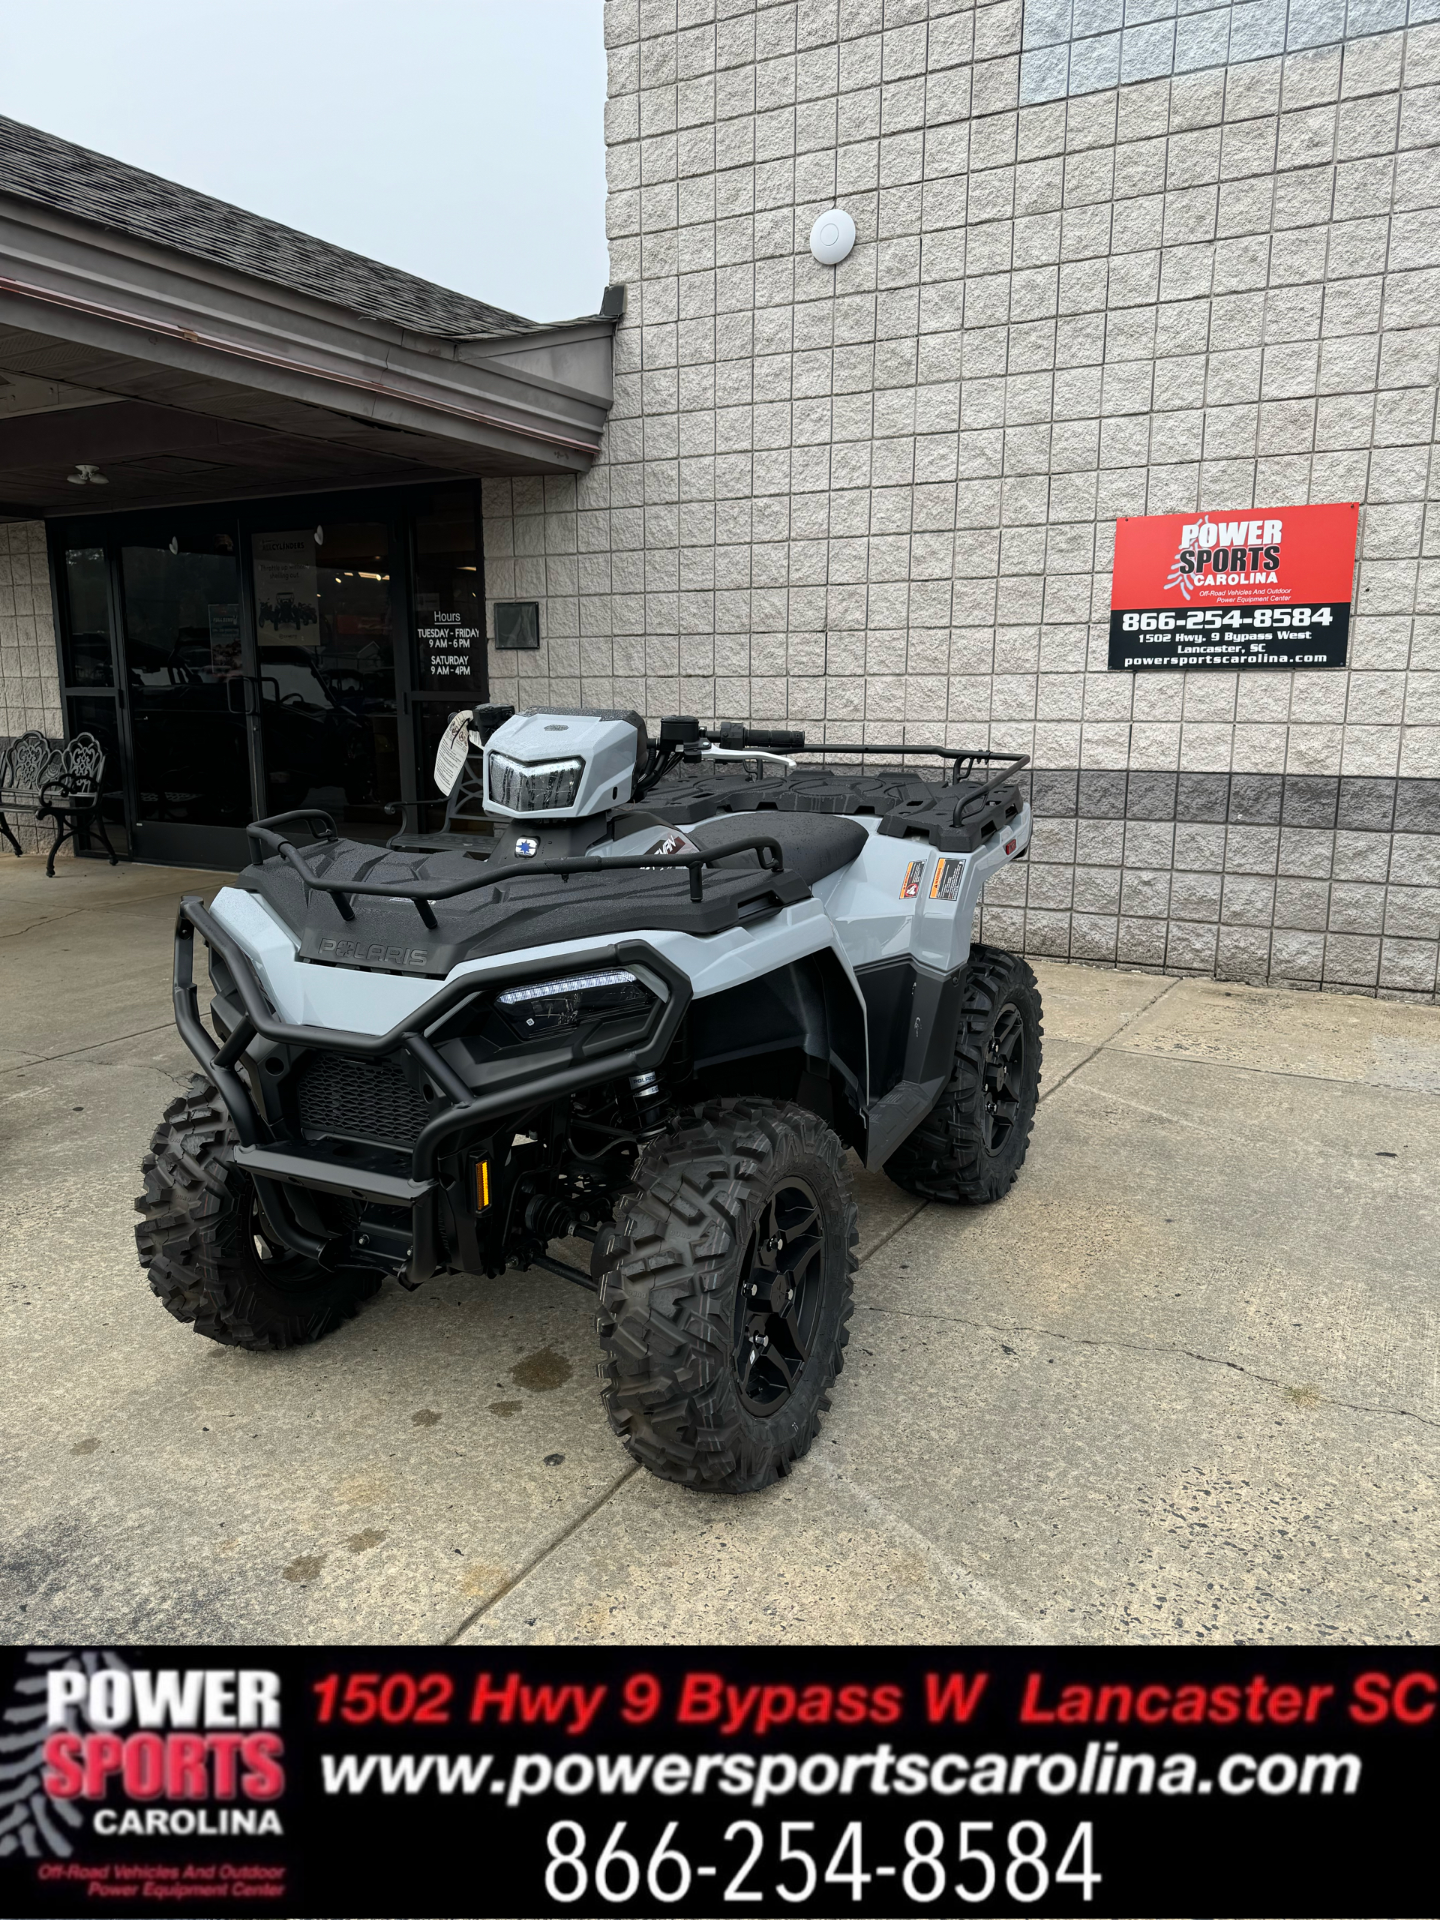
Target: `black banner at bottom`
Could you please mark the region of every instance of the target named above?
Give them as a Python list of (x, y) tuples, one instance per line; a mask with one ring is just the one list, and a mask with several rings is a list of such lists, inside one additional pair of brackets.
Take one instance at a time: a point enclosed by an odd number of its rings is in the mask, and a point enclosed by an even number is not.
[(1400, 1916), (1433, 1913), (1435, 1661), (1410, 1649), (371, 1649), (11, 1649), (0, 1690), (0, 1901), (6, 1914), (536, 1915), (909, 1914)]

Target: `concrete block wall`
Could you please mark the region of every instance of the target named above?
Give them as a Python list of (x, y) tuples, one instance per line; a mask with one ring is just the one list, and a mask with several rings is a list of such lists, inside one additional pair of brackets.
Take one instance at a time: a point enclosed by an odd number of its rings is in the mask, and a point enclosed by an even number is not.
[[(0, 751), (13, 737), (34, 727), (58, 739), (64, 730), (44, 523), (14, 521), (0, 524)], [(53, 838), (53, 829), (43, 831), (14, 813), (7, 818), (19, 841), (29, 851), (47, 850)], [(12, 850), (0, 840), (0, 857), (13, 857)]]
[[(542, 652), (492, 656), (497, 696), (794, 721), (837, 738), (928, 735), (1033, 754), (1038, 828), (1033, 858), (990, 897), (985, 933), (1042, 953), (1433, 999), (1440, 934), (1440, 529), (1433, 458), (1440, 300), (1440, 25), (1383, 4), (1127, 5), (901, 0), (609, 0), (611, 277), (629, 285), (629, 314), (617, 337), (617, 400), (602, 464), (582, 481), (499, 481), (486, 488), (487, 591), (542, 601)], [(1114, 517), (1352, 499), (1364, 503), (1348, 670), (1132, 676), (1104, 668)], [(1171, 54), (1153, 78), (1095, 88), (1077, 44), (1161, 21)], [(835, 271), (808, 254), (811, 221), (835, 202), (855, 216), (860, 243)], [(1181, 16), (1225, 12), (1224, 60), (1183, 71)], [(1027, 30), (1066, 78), (1023, 88)], [(1247, 55), (1265, 6), (1274, 53)]]
[(1332, 47), (1344, 41), (1440, 19), (1440, 0), (1025, 0), (1019, 98), (1021, 105), (1179, 73), (1196, 72), (1291, 52)]

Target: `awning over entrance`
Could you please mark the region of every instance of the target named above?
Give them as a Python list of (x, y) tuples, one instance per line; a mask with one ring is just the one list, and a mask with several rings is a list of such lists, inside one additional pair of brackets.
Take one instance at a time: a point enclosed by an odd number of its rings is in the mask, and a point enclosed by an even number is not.
[[(502, 473), (582, 473), (593, 463), (611, 401), (612, 337), (624, 290), (609, 289), (602, 314), (541, 326), (0, 117), (0, 516), (37, 517)], [(99, 472), (105, 485), (71, 482), (81, 467)]]

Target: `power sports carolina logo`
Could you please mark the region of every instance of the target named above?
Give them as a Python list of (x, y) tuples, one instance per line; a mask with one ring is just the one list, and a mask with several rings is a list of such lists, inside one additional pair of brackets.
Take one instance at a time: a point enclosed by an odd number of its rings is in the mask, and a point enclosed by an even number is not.
[(284, 1832), (275, 1804), (285, 1787), (279, 1674), (265, 1669), (128, 1669), (121, 1665), (65, 1663), (46, 1672), (42, 1791), (53, 1805), (88, 1811), (91, 1830), (101, 1838), (280, 1836)]
[(10, 1698), (0, 1715), (0, 1860), (32, 1876), (29, 1901), (13, 1911), (52, 1911), (81, 1899), (187, 1908), (282, 1903), (288, 1898), (288, 1867), (276, 1847), (284, 1832), (277, 1805), (286, 1787), (280, 1675), (266, 1669), (133, 1667), (109, 1649), (16, 1649)]
[(1282, 517), (1212, 521), (1203, 519), (1185, 524), (1180, 533), (1181, 542), (1161, 590), (1167, 593), (1178, 586), (1184, 600), (1189, 603), (1197, 584), (1266, 586), (1277, 584), (1284, 525)]

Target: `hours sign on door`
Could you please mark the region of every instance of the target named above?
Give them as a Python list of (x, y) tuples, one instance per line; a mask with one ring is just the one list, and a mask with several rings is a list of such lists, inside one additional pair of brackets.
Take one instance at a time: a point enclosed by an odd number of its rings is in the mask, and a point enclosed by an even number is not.
[(1109, 635), (1109, 667), (1116, 670), (1311, 668), (1346, 664), (1359, 506), (1346, 504), (1125, 517), (1117, 521)]

